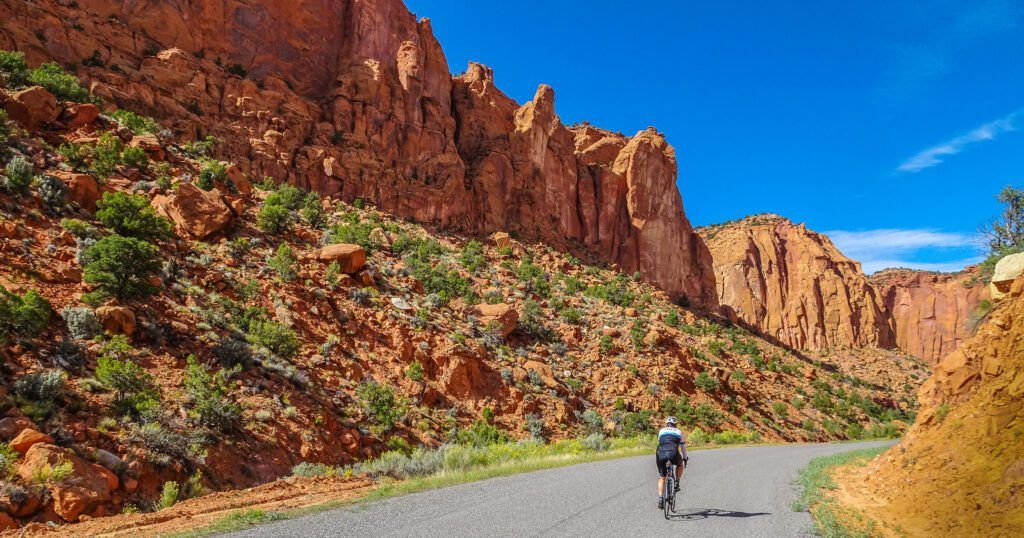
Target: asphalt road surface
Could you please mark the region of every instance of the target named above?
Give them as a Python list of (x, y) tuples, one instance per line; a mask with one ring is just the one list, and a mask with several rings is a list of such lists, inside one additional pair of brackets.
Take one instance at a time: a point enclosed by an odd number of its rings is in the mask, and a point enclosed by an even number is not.
[(798, 492), (792, 482), (798, 470), (814, 457), (892, 443), (792, 445), (730, 448), (691, 452), (674, 518), (667, 521), (657, 506), (656, 482), (657, 474), (653, 455), (585, 464), (499, 478), (387, 499), (264, 525), (231, 535), (249, 537), (398, 536), (471, 537), (520, 536), (643, 536), (774, 537), (811, 535), (812, 523), (809, 514), (792, 512), (790, 505)]

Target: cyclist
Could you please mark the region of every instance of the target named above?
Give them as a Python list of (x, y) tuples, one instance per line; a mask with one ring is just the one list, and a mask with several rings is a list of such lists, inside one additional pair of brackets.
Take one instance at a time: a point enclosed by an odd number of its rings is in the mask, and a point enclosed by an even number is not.
[(686, 439), (682, 431), (677, 428), (677, 420), (675, 416), (670, 416), (665, 419), (665, 426), (658, 432), (658, 445), (656, 453), (656, 462), (660, 477), (658, 483), (658, 509), (664, 509), (664, 495), (662, 494), (669, 461), (676, 465), (675, 493), (679, 491), (679, 482), (688, 459), (686, 452)]

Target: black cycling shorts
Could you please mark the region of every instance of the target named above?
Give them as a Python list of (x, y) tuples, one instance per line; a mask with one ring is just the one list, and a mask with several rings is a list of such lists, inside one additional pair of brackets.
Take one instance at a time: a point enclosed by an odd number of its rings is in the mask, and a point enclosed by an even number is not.
[(666, 452), (658, 451), (656, 454), (656, 462), (660, 477), (666, 477), (668, 464), (670, 462), (674, 463), (677, 467), (683, 466), (682, 456), (677, 449), (671, 452)]

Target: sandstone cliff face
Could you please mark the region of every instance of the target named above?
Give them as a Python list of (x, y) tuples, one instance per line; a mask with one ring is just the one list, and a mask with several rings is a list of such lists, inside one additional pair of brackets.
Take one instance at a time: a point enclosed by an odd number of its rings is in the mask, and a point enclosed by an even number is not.
[(219, 152), (236, 157), (241, 168), (255, 178), (267, 176), (347, 199), (363, 198), (399, 215), (471, 232), (514, 231), (527, 238), (592, 252), (630, 272), (640, 270), (647, 280), (670, 292), (713, 307), (716, 300), (709, 252), (687, 222), (677, 187), (675, 152), (660, 134), (648, 129), (631, 138), (588, 127), (567, 129), (554, 112), (554, 91), (541, 85), (534, 100), (521, 106), (496, 89), (490, 69), (473, 63), (465, 74), (454, 78), (428, 20), (417, 20), (399, 0), (302, 0), (295, 2), (221, 0), (212, 2), (83, 0), (70, 7), (52, 0), (32, 3), (4, 0), (0, 1), (0, 47), (25, 51), (32, 62), (54, 60), (79, 66), (78, 74), (92, 82), (92, 90), (107, 102), (150, 113), (181, 134), (198, 137), (211, 134), (223, 140)]
[(1024, 454), (1024, 345), (1024, 277), (1017, 279), (1007, 299), (993, 311), (975, 335), (936, 366), (934, 376), (921, 388), (920, 397), (923, 407), (915, 423), (899, 444), (863, 469), (852, 470), (842, 484), (849, 494), (842, 497), (877, 520), (902, 529), (907, 535), (980, 536), (1019, 536), (1024, 530)]
[(879, 295), (862, 272), (858, 263), (847, 258), (825, 237), (776, 215), (760, 215), (729, 224), (700, 229), (713, 255), (719, 301), (734, 318), (788, 346), (809, 349), (836, 347), (892, 346), (892, 328)]
[(881, 271), (870, 278), (871, 283), (878, 291), (894, 328), (895, 345), (904, 351), (935, 364), (969, 338), (973, 332), (972, 317), (982, 301), (990, 296), (988, 290), (974, 275), (974, 269), (954, 274), (932, 273), (902, 269)]
[(901, 269), (883, 271), (871, 277), (864, 276), (859, 264), (843, 255), (827, 237), (775, 215), (758, 215), (727, 224), (703, 228), (699, 231), (712, 251), (719, 301), (723, 308), (737, 320), (791, 347), (807, 349), (874, 346), (899, 349), (934, 365), (972, 335), (971, 317), (989, 293), (972, 268), (956, 274), (943, 274)]

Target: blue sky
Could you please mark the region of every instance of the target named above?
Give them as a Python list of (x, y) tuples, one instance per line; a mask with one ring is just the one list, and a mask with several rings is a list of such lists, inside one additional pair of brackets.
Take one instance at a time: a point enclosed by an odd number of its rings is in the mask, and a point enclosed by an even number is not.
[(658, 0), (640, 2), (531, 0), (512, 2), (448, 0), (406, 0), (419, 16), (430, 17), (454, 73), (464, 70), (469, 59), (493, 66), (498, 85), (519, 103), (530, 100), (540, 82), (555, 87), (557, 109), (565, 124), (585, 120), (629, 135), (652, 124), (664, 132), (679, 154), (681, 192), (689, 218), (699, 226), (763, 212), (775, 212), (829, 234), (846, 254), (863, 262), (868, 273), (889, 265), (951, 271), (980, 258), (976, 227), (999, 212), (994, 196), (1005, 185), (1024, 186), (1024, 0), (909, 0), (849, 2), (705, 2)]

